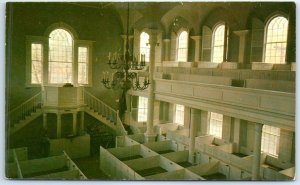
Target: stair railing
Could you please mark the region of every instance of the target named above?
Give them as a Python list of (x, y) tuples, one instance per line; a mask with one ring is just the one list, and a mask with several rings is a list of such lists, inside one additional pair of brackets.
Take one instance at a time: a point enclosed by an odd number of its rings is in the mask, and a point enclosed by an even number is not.
[(101, 115), (107, 119), (114, 124), (115, 127), (118, 128), (118, 133), (117, 134), (123, 135), (127, 133), (125, 129), (121, 120), (120, 121), (118, 110), (115, 110), (111, 107), (93, 95), (85, 90), (84, 91), (84, 103), (90, 108), (94, 111)]
[(8, 112), (8, 118), (7, 116), (9, 126), (11, 126), (11, 127), (18, 123), (19, 121), (23, 120), (32, 113), (35, 112), (36, 112), (37, 109), (41, 108), (42, 104), (42, 96), (40, 91), (39, 93), (38, 93), (21, 104)]

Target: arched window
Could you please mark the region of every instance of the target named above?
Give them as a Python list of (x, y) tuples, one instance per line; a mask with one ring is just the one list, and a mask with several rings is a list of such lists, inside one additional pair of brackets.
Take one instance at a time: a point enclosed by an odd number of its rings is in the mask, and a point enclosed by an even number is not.
[(70, 33), (63, 29), (56, 29), (50, 33), (49, 38), (49, 82), (52, 83), (72, 83), (73, 59), (73, 39)]
[(262, 151), (268, 154), (272, 155), (276, 157), (278, 156), (279, 145), (280, 133), (280, 129), (276, 127), (265, 125), (264, 124), (262, 131), (261, 148)]
[(265, 50), (265, 60), (263, 60), (267, 63), (285, 63), (286, 49), (287, 43), (288, 25), (288, 21), (285, 17), (279, 16), (278, 16), (271, 18), (271, 19), (267, 25), (266, 28)]
[(219, 24), (215, 29), (213, 35), (213, 41), (212, 62), (217, 63), (219, 63), (223, 62), (224, 55), (225, 31), (225, 24)]
[(90, 86), (92, 82), (92, 55), (93, 41), (83, 40), (79, 40), (76, 31), (69, 26), (63, 23), (55, 23), (46, 30), (45, 37), (35, 36), (26, 36), (26, 86), (38, 86), (42, 84), (60, 84), (71, 83), (75, 85), (86, 86)]
[(140, 54), (146, 55), (145, 56), (145, 62), (149, 62), (150, 58), (150, 45), (148, 44), (149, 42), (149, 34), (145, 33), (147, 32), (142, 32), (140, 36)]
[(188, 51), (188, 33), (187, 31), (183, 31), (179, 33), (177, 40), (177, 61), (181, 61), (185, 62), (187, 61)]

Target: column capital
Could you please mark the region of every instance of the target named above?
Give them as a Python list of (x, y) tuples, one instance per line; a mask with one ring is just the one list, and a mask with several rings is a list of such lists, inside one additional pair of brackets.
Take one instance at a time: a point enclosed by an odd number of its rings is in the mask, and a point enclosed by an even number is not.
[(250, 31), (251, 30), (236, 30), (238, 31), (233, 31), (233, 33), (240, 37), (243, 36), (247, 35)]
[(203, 37), (199, 35), (200, 36), (191, 36), (189, 37), (196, 41), (201, 39)]

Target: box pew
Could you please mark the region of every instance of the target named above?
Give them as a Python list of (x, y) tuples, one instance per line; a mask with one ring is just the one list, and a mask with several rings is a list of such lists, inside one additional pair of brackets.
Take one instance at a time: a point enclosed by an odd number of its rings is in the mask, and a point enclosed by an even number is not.
[(162, 156), (172, 161), (185, 168), (188, 167), (192, 166), (192, 164), (188, 162), (189, 155), (189, 151), (187, 150), (183, 150), (185, 151), (180, 151), (164, 154)]
[(131, 180), (143, 180), (144, 178), (138, 174), (132, 169), (127, 165), (121, 161), (107, 150), (104, 148), (100, 146), (100, 162), (99, 166), (102, 171), (108, 176), (112, 179), (120, 180), (124, 179)]
[(156, 156), (152, 156), (150, 157), (137, 159), (128, 161), (124, 161), (124, 163), (132, 169), (143, 177), (145, 177), (161, 173), (178, 170), (183, 168), (175, 163), (161, 156), (157, 155)]
[(131, 139), (139, 144), (141, 144), (145, 143), (145, 135), (143, 133), (139, 133), (139, 134), (130, 135), (126, 136), (130, 139)]
[(133, 145), (131, 146), (122, 147), (118, 148), (114, 148), (108, 149), (108, 151), (120, 160), (123, 161), (132, 160), (138, 158), (143, 158), (157, 155), (157, 153), (153, 151), (142, 145)]
[(47, 179), (52, 180), (59, 179), (70, 180), (79, 179), (80, 175), (79, 170), (74, 169), (74, 170), (65, 171), (61, 172), (54, 173), (38, 176), (32, 178), (36, 179)]
[(60, 155), (62, 156), (57, 156), (45, 158), (29, 160), (27, 161), (20, 161), (20, 165), (24, 178), (39, 176), (46, 174), (57, 172), (65, 171), (69, 170), (68, 164), (68, 160), (65, 155)]
[(158, 127), (155, 129), (159, 130), (159, 133), (162, 134), (166, 134), (168, 130), (169, 131), (174, 131), (178, 129), (178, 124), (174, 123), (165, 123), (163, 124), (158, 124), (154, 127)]
[(134, 145), (138, 145), (139, 143), (133, 139), (129, 137), (127, 136), (129, 135), (125, 135), (121, 136), (117, 136), (116, 139), (116, 145), (117, 149), (119, 147), (130, 146)]
[(186, 169), (182, 169), (178, 170), (169, 172), (162, 173), (146, 177), (147, 180), (203, 180), (205, 179), (198, 175), (197, 175), (190, 171)]
[(176, 142), (170, 140), (166, 140), (166, 141), (153, 142), (145, 143), (144, 145), (150, 149), (160, 154), (168, 153), (177, 151), (178, 150), (178, 146)]
[(18, 161), (23, 161), (28, 160), (28, 151), (27, 147), (20, 147), (22, 148), (9, 149), (7, 155), (7, 162), (10, 163), (15, 162), (14, 160), (14, 156), (13, 152), (15, 151), (16, 155), (18, 159)]
[(194, 166), (188, 167), (187, 169), (192, 172), (200, 176), (203, 176), (213, 174), (218, 172), (219, 168), (219, 162), (217, 161), (212, 161), (214, 162), (210, 162), (205, 164), (201, 164)]

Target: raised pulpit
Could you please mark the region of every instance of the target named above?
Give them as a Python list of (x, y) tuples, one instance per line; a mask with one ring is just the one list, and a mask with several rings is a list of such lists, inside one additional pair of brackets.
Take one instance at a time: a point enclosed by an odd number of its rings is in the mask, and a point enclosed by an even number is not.
[[(61, 114), (73, 114), (73, 136), (77, 135), (81, 135), (84, 129), (83, 127), (84, 113), (84, 106), (83, 87), (63, 86), (44, 86), (43, 91), (43, 125), (46, 130), (47, 128), (47, 113), (55, 113), (57, 116), (57, 138), (61, 138)], [(79, 130), (77, 130), (77, 114), (79, 111), (81, 114), (81, 120)]]

